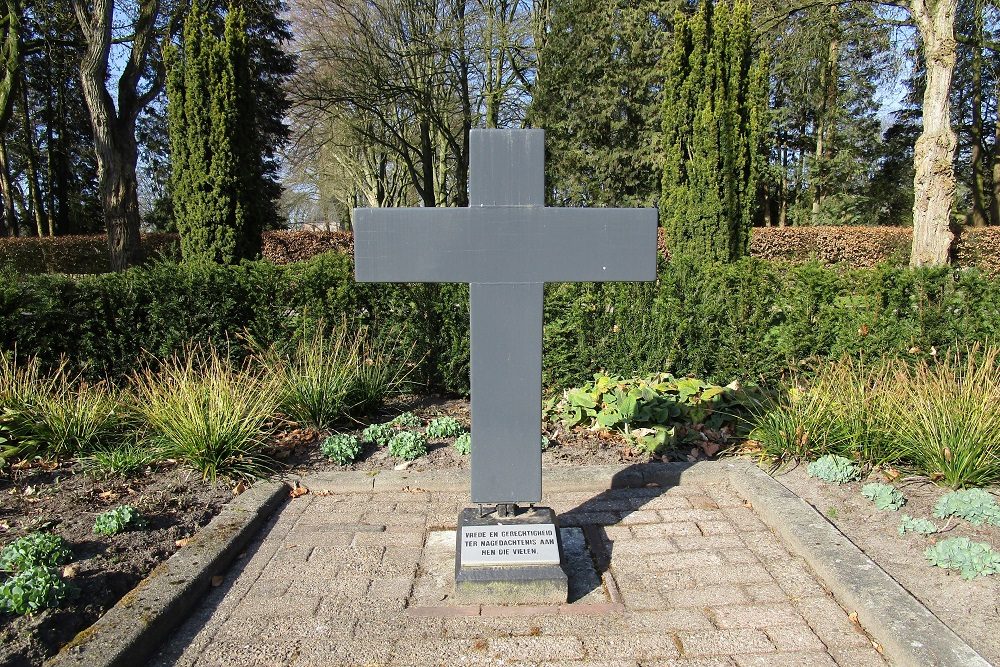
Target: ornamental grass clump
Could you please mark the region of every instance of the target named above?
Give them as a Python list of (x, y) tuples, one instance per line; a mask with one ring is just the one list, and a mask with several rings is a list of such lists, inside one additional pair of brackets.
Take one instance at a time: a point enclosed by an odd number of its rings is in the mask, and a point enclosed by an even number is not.
[(421, 434), (410, 431), (402, 431), (393, 436), (389, 443), (389, 452), (391, 456), (405, 460), (414, 460), (427, 453), (427, 439)]
[(320, 448), (321, 453), (327, 458), (340, 465), (346, 465), (355, 461), (358, 457), (362, 449), (362, 445), (359, 439), (355, 436), (347, 434), (336, 434), (328, 437), (321, 443)]
[(238, 365), (212, 348), (205, 350), (195, 347), (182, 356), (175, 356), (165, 362), (158, 371), (147, 369), (134, 376), (134, 408), (147, 420), (151, 441), (161, 456), (180, 460), (201, 474), (204, 479), (214, 481), (220, 476), (235, 479), (252, 479), (267, 475), (273, 464), (264, 453), (264, 444), (272, 426), (279, 393), (274, 375), (249, 361)]
[(934, 362), (922, 361), (913, 366), (898, 366), (892, 380), (892, 391), (885, 394), (884, 413), (887, 419), (886, 430), (895, 435), (898, 458), (912, 465), (918, 470), (952, 488), (981, 487), (1000, 483), (1000, 348), (981, 349), (974, 347), (962, 353), (949, 353)]
[(816, 477), (827, 482), (837, 484), (844, 484), (859, 479), (861, 475), (861, 469), (850, 459), (832, 454), (828, 454), (809, 464), (807, 468), (807, 474), (811, 477)]
[(862, 495), (873, 502), (878, 510), (898, 511), (905, 503), (906, 499), (900, 491), (890, 485), (876, 482), (864, 485), (861, 490)]
[(141, 473), (147, 468), (157, 462), (158, 457), (156, 452), (137, 443), (124, 443), (120, 445), (108, 447), (98, 446), (88, 454), (80, 458), (79, 462), (84, 473), (96, 479), (124, 478), (131, 477)]

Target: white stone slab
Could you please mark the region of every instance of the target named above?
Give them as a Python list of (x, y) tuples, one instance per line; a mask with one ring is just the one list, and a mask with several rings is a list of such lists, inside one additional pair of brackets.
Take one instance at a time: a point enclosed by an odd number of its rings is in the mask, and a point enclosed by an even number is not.
[(550, 523), (531, 524), (466, 526), (462, 527), (461, 560), (463, 566), (545, 565), (560, 564), (559, 553), (555, 525)]

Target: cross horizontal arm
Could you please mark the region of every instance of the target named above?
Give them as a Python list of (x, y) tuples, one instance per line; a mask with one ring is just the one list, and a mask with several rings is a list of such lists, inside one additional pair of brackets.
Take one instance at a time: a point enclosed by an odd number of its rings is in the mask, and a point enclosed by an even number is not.
[(363, 282), (420, 282), (521, 283), (655, 280), (656, 264), (657, 217), (655, 209), (549, 208), (538, 206), (491, 206), (464, 208), (356, 209), (354, 223), (356, 280)]

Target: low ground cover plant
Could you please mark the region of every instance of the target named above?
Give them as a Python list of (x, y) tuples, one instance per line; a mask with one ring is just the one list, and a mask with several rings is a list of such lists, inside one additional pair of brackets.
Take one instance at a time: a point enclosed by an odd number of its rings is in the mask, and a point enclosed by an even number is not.
[(73, 590), (57, 573), (57, 568), (71, 560), (73, 554), (63, 538), (51, 533), (35, 532), (24, 536), (6, 545), (0, 553), (0, 612), (21, 615), (38, 611), (45, 608), (58, 606)]
[(423, 420), (413, 413), (408, 411), (400, 414), (387, 423), (391, 426), (397, 428), (419, 428), (423, 426)]
[(471, 453), (471, 433), (464, 433), (454, 440), (453, 448), (461, 455), (466, 456)]
[(948, 493), (941, 497), (934, 506), (934, 516), (941, 519), (955, 517), (963, 519), (974, 525), (979, 526), (985, 523), (1000, 526), (1000, 505), (990, 493), (982, 489), (968, 489)]
[(427, 440), (424, 435), (411, 431), (400, 431), (393, 436), (389, 442), (388, 446), (390, 455), (397, 458), (405, 460), (413, 460), (427, 454)]
[(864, 485), (861, 490), (862, 495), (873, 502), (877, 509), (882, 510), (896, 511), (902, 507), (905, 503), (906, 499), (901, 492), (891, 485), (876, 482)]
[(328, 437), (321, 443), (320, 448), (322, 455), (340, 465), (346, 465), (355, 461), (358, 457), (362, 449), (361, 441), (355, 436), (347, 434), (335, 434)]
[(96, 518), (93, 528), (93, 532), (100, 535), (111, 536), (118, 534), (127, 530), (140, 529), (145, 526), (145, 521), (139, 512), (132, 505), (122, 505), (99, 514)]
[(381, 447), (387, 446), (389, 442), (398, 431), (390, 422), (385, 423), (372, 424), (363, 429), (362, 436), (363, 441), (373, 443)]
[(964, 537), (944, 539), (925, 550), (925, 557), (933, 566), (957, 570), (964, 579), (973, 579), (979, 576), (987, 576), (1000, 573), (1000, 552), (996, 552), (986, 543), (974, 542)]
[(923, 535), (929, 535), (937, 532), (938, 528), (934, 523), (927, 519), (912, 517), (906, 514), (902, 514), (898, 529), (899, 535), (904, 535), (909, 532), (914, 532)]
[(821, 457), (807, 466), (807, 474), (811, 477), (816, 477), (824, 481), (835, 484), (844, 484), (859, 479), (861, 475), (861, 470), (852, 460), (833, 454), (828, 454)]
[(428, 438), (437, 440), (461, 436), (465, 432), (465, 428), (458, 419), (446, 416), (432, 419), (428, 424), (425, 433)]

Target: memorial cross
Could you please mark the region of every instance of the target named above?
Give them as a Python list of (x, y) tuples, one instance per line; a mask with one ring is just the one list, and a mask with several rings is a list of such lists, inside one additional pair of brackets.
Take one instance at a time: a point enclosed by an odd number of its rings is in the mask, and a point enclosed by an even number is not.
[(472, 502), (482, 504), (536, 503), (541, 500), (541, 384), (543, 292), (544, 282), (643, 281), (656, 279), (657, 215), (655, 209), (551, 208), (544, 207), (544, 131), (536, 130), (473, 130), (470, 134), (469, 208), (359, 208), (354, 211), (356, 280), (363, 282), (470, 282), (472, 469)]

